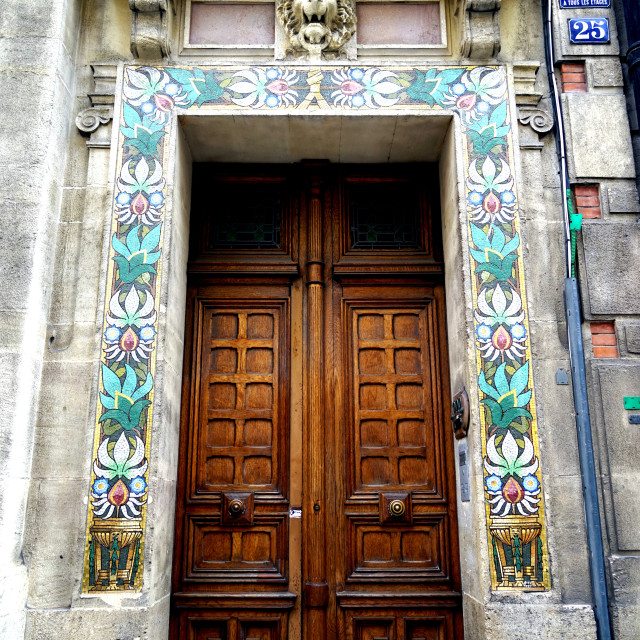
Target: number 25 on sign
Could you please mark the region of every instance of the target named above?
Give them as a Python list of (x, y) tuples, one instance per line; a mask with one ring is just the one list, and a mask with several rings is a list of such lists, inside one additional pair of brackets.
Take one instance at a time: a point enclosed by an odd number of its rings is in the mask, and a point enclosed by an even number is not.
[(610, 39), (609, 30), (609, 22), (607, 18), (575, 18), (569, 20), (570, 42), (576, 44), (604, 44), (608, 43)]

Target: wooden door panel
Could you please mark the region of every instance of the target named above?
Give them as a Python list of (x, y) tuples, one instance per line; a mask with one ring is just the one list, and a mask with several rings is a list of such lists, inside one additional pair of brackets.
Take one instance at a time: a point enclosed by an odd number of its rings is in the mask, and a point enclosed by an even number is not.
[(354, 619), (354, 638), (357, 640), (394, 640), (395, 636), (394, 632), (395, 622), (393, 619), (379, 620), (363, 620)]
[(446, 617), (433, 617), (427, 620), (405, 620), (405, 632), (403, 636), (404, 640), (445, 640), (450, 637), (447, 627), (452, 627)]
[(253, 584), (257, 582), (286, 582), (286, 564), (283, 559), (287, 550), (287, 536), (286, 517), (283, 513), (276, 522), (268, 525), (262, 517), (252, 527), (221, 527), (218, 518), (199, 517), (195, 516), (188, 517), (186, 542), (188, 546), (185, 583), (197, 581), (208, 584), (242, 582)]
[(437, 519), (431, 518), (429, 523), (423, 523), (424, 518), (416, 518), (415, 524), (405, 526), (395, 525), (391, 526), (365, 523), (350, 518), (349, 524), (351, 548), (355, 547), (355, 562), (347, 581), (351, 583), (360, 582), (424, 582), (445, 579), (446, 553), (444, 518)]
[(270, 306), (267, 301), (259, 303), (245, 301), (246, 306), (238, 308), (239, 300), (219, 302), (209, 301), (203, 307), (204, 319), (200, 383), (201, 397), (201, 424), (204, 430), (199, 435), (198, 462), (195, 491), (199, 494), (224, 489), (266, 491), (274, 491), (283, 486), (280, 470), (283, 463), (278, 446), (279, 421), (282, 398), (287, 393), (282, 387), (280, 365), (283, 350), (281, 345), (286, 318), (284, 305)]
[[(344, 491), (342, 502), (344, 525), (343, 590), (336, 595), (353, 639), (377, 633), (400, 640), (423, 637), (453, 640), (456, 609), (460, 607), (455, 540), (455, 501), (453, 468), (447, 461), (451, 446), (447, 409), (446, 367), (441, 351), (445, 342), (443, 285), (412, 282), (379, 276), (368, 284), (359, 277), (344, 278), (340, 292), (341, 348), (344, 373), (340, 379), (344, 392), (337, 394), (346, 407), (340, 424), (344, 445)], [(431, 617), (438, 609), (423, 610), (430, 618), (422, 627), (415, 618), (411, 622), (399, 608), (423, 598), (426, 591), (440, 594), (453, 610), (437, 620)], [(391, 618), (391, 625), (385, 620), (352, 621), (348, 608), (360, 597), (370, 607)], [(394, 517), (390, 504), (401, 501), (403, 513)], [(390, 598), (397, 604), (393, 611), (383, 611)]]
[[(289, 547), (288, 490), (289, 396), (288, 392), (289, 348), (289, 286), (221, 284), (194, 286), (190, 301), (189, 321), (193, 327), (192, 346), (185, 367), (195, 381), (183, 410), (183, 423), (188, 445), (183, 451), (187, 485), (178, 534), (182, 542), (182, 560), (179, 574), (173, 574), (180, 593), (202, 593), (241, 590), (280, 589), (287, 584)], [(229, 510), (233, 500), (241, 502), (242, 510), (238, 515)]]
[(222, 621), (215, 623), (209, 621), (204, 624), (196, 624), (191, 627), (190, 632), (191, 637), (194, 640), (227, 640), (228, 637), (227, 632), (227, 621)]
[(403, 608), (392, 611), (378, 611), (375, 615), (369, 610), (361, 610), (347, 611), (346, 616), (347, 625), (346, 632), (346, 640), (461, 640), (458, 616), (454, 611), (441, 608), (427, 610)]
[[(439, 408), (437, 360), (433, 358), (433, 301), (359, 301), (345, 300), (347, 343), (351, 345), (349, 360), (349, 395), (352, 405), (351, 430), (347, 424), (348, 451), (354, 451), (350, 489), (352, 497), (372, 491), (406, 489), (441, 499), (440, 469), (434, 427)], [(375, 291), (368, 290), (368, 296), (375, 295)]]
[(240, 621), (240, 627), (239, 640), (277, 640), (278, 621), (263, 622), (255, 621)]
[(183, 633), (182, 637), (192, 640), (284, 640), (286, 636), (286, 615), (262, 614), (255, 612), (247, 617), (234, 616), (231, 612), (217, 612), (218, 619), (212, 619), (211, 613), (200, 616), (186, 615), (182, 617)]

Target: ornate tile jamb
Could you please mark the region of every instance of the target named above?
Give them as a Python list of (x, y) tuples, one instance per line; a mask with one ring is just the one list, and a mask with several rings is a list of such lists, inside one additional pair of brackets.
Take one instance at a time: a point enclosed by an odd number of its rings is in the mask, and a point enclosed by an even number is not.
[(83, 585), (84, 592), (141, 590), (142, 570), (153, 403), (158, 299), (166, 187), (165, 168), (172, 109), (177, 108), (203, 111), (228, 109), (317, 111), (442, 110), (456, 111), (463, 130), (466, 192), (476, 339), (477, 374), (480, 391), (486, 515), (493, 590), (545, 591), (550, 586), (528, 324), (511, 135), (514, 118), (509, 109), (505, 69), (498, 67), (363, 68), (347, 67), (265, 67), (161, 68), (134, 66), (125, 68), (102, 353)]

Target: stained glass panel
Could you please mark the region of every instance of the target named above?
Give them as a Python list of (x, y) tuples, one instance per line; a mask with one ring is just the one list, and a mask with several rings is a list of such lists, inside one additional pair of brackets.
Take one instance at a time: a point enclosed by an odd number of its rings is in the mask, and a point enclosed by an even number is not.
[(357, 185), (349, 185), (348, 193), (351, 242), (351, 249), (417, 249), (422, 248), (420, 218), (420, 200), (418, 192), (407, 184), (395, 182), (396, 183), (372, 183)]
[(248, 248), (280, 248), (280, 241), (282, 198), (280, 183), (254, 183), (242, 181), (217, 183), (218, 193), (216, 199), (216, 205), (210, 225), (209, 248), (225, 248), (229, 249)]

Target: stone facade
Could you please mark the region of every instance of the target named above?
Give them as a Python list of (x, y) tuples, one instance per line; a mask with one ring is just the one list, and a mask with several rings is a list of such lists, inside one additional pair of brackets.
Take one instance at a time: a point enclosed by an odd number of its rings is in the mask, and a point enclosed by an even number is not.
[[(193, 3), (177, 0), (53, 0), (49, 3), (5, 1), (0, 20), (5, 94), (2, 160), (4, 170), (0, 356), (3, 366), (0, 522), (2, 533), (0, 636), (13, 640), (48, 638), (167, 638), (169, 621), (192, 163), (201, 159), (294, 162), (311, 156), (345, 162), (387, 162), (380, 150), (392, 121), (403, 160), (439, 162), (447, 300), (461, 301), (461, 312), (447, 314), (452, 393), (466, 386), (472, 408), (468, 438), (470, 501), (457, 500), (466, 639), (596, 638), (581, 476), (571, 389), (560, 372), (571, 372), (562, 293), (566, 267), (562, 192), (544, 50), (542, 9), (538, 0), (458, 0), (439, 3), (445, 37), (430, 48), (394, 49), (393, 56), (358, 41), (352, 6), (337, 22), (330, 3), (307, 12), (304, 43), (295, 29), (295, 1), (285, 28), (274, 18), (275, 39), (273, 47), (189, 47), (185, 24)], [(577, 233), (577, 265), (613, 638), (630, 640), (640, 637), (639, 518), (633, 415), (622, 399), (640, 397), (640, 298), (635, 275), (640, 258), (636, 180), (633, 101), (619, 60), (625, 46), (623, 14), (616, 2), (596, 12), (610, 20), (611, 42), (603, 45), (571, 45), (566, 18), (589, 16), (596, 10), (555, 8), (553, 25), (569, 170), (576, 212), (584, 217)], [(118, 572), (110, 572), (114, 538), (108, 522), (126, 507), (128, 558), (118, 557)], [(117, 395), (129, 398), (121, 432), (140, 427), (134, 442), (124, 436), (107, 449), (104, 424), (120, 408)], [(117, 314), (137, 314), (136, 358), (116, 368), (127, 326)], [(502, 497), (508, 468), (520, 468), (519, 511)], [(521, 446), (496, 415), (521, 406)], [(524, 534), (533, 537), (528, 574), (510, 556)], [(122, 486), (115, 489), (112, 470), (125, 464)], [(330, 135), (338, 120), (349, 146)], [(505, 336), (494, 337), (494, 315), (511, 319), (498, 322)], [(276, 131), (286, 133), (276, 151), (270, 143)], [(492, 298), (487, 298), (485, 273), (492, 273)], [(102, 576), (96, 557), (110, 555)], [(495, 449), (495, 434), (510, 442)], [(114, 521), (122, 542), (124, 520)], [(500, 404), (509, 393), (517, 399), (508, 406)], [(498, 220), (499, 235), (485, 231)]]

